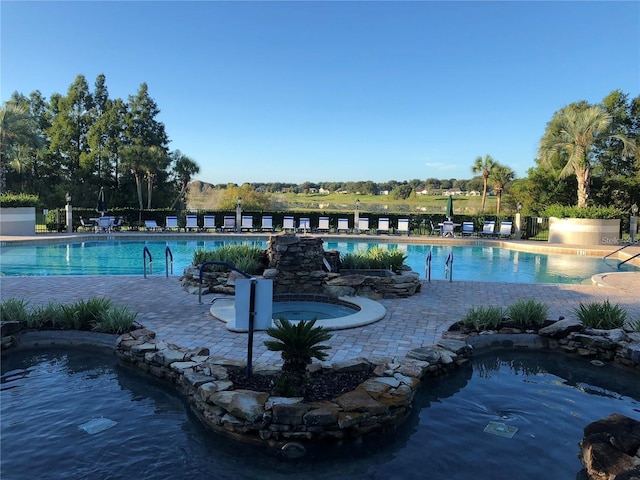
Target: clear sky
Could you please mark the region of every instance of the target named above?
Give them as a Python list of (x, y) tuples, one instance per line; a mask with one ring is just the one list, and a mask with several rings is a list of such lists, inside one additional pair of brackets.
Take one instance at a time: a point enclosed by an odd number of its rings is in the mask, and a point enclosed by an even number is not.
[(404, 2), (250, 2), (2, 1), (1, 6), (1, 100), (6, 101), (14, 90), (26, 95), (37, 89), (48, 99), (53, 92), (64, 94), (79, 73), (84, 75), (92, 88), (97, 76), (104, 73), (111, 98), (134, 96), (142, 82), (146, 82), (171, 140), (170, 150), (179, 149), (202, 166), (198, 179), (213, 183), (396, 180), (436, 178), (472, 178), (470, 167), (477, 156), (488, 154), (523, 177), (534, 162), (538, 142), (554, 112), (573, 101), (599, 102), (615, 88), (635, 97), (640, 94), (640, 2), (541, 2), (422, 1)]

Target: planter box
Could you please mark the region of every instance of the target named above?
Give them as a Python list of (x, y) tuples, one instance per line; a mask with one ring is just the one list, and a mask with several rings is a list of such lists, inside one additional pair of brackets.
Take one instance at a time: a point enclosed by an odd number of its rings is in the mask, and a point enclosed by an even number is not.
[(614, 245), (620, 243), (620, 219), (605, 219), (561, 218), (551, 217), (549, 220), (549, 232), (548, 243), (554, 243), (580, 245)]
[(0, 235), (5, 236), (35, 236), (36, 214), (35, 207), (2, 207), (0, 210)]

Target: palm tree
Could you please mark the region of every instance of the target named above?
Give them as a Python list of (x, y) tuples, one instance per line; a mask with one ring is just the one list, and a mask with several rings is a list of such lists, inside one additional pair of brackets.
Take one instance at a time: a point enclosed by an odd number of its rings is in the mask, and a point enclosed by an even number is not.
[(501, 201), (501, 196), (507, 184), (515, 178), (515, 174), (512, 169), (496, 162), (493, 166), (489, 179), (493, 183), (493, 187), (496, 193), (497, 198), (496, 211), (496, 215), (500, 215)]
[(0, 168), (2, 189), (4, 189), (4, 175), (6, 167), (10, 166), (19, 173), (22, 173), (25, 157), (25, 148), (38, 147), (40, 142), (40, 138), (37, 133), (37, 127), (26, 106), (19, 104), (14, 101), (7, 101), (0, 110)]
[(170, 208), (171, 210), (184, 195), (193, 175), (199, 173), (200, 169), (199, 165), (189, 157), (181, 153), (180, 150), (176, 150), (172, 155), (175, 163), (173, 168), (176, 176), (180, 184), (180, 191)]
[(577, 206), (581, 208), (586, 207), (589, 199), (591, 172), (591, 152), (597, 139), (610, 138), (617, 139), (623, 143), (623, 155), (628, 154), (634, 146), (634, 142), (622, 135), (611, 133), (612, 116), (599, 106), (585, 106), (581, 104), (571, 104), (556, 113), (547, 126), (545, 133), (540, 142), (539, 153), (540, 162), (548, 167), (552, 168), (553, 162), (560, 159), (564, 165), (559, 175), (562, 179), (575, 173), (577, 180)]
[(491, 156), (487, 154), (483, 159), (480, 155), (476, 158), (473, 166), (472, 167), (472, 171), (475, 175), (481, 173), (483, 180), (483, 190), (481, 210), (484, 211), (487, 192), (488, 180), (495, 162)]

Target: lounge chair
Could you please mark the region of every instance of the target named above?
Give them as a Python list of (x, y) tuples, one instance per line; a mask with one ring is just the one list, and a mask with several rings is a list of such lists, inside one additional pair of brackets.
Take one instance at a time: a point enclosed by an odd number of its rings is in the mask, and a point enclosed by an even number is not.
[(430, 226), (431, 230), (430, 234), (433, 235), (441, 235), (441, 226), (436, 227), (433, 222), (434, 221), (430, 221)]
[(94, 230), (94, 223), (90, 221), (85, 221), (82, 216), (79, 217), (80, 223), (81, 228), (82, 226), (83, 231)]
[(495, 221), (485, 221), (483, 225), (483, 228), (480, 234), (481, 237), (490, 236), (494, 236), (495, 226)]
[(369, 233), (370, 230), (369, 225), (369, 218), (359, 218), (358, 223), (358, 233), (364, 232), (365, 233)]
[(330, 229), (329, 217), (319, 217), (319, 224), (317, 229), (315, 230), (318, 232), (324, 232), (329, 233)]
[(294, 217), (290, 216), (286, 216), (283, 218), (283, 222), (282, 231), (295, 233), (296, 228), (295, 227), (295, 222)]
[(122, 230), (124, 220), (122, 216), (120, 216), (116, 222), (115, 219), (111, 227), (112, 231), (118, 231), (118, 232)]
[(179, 228), (177, 216), (166, 216), (165, 223), (165, 230), (175, 230), (179, 232)]
[(463, 222), (462, 227), (461, 233), (463, 237), (466, 235), (474, 235), (475, 231), (473, 222)]
[(235, 217), (233, 216), (224, 216), (223, 221), (222, 231), (224, 232), (228, 231), (232, 231), (232, 232), (236, 230)]
[(212, 230), (215, 232), (217, 230), (215, 222), (215, 216), (213, 215), (204, 215), (203, 220), (203, 225), (202, 229), (205, 231)]
[(145, 220), (145, 227), (146, 231), (160, 231), (161, 229), (160, 227), (155, 220)]
[(310, 219), (308, 218), (300, 218), (299, 221), (298, 227), (298, 231), (302, 231), (304, 233), (310, 232), (311, 230), (311, 226)]
[(496, 235), (501, 238), (503, 237), (510, 238), (512, 233), (512, 226), (513, 226), (512, 222), (508, 221), (504, 221), (500, 223), (500, 228)]
[(342, 230), (346, 233), (350, 233), (349, 221), (348, 218), (339, 218), (338, 221), (338, 225), (336, 231), (339, 234)]
[(96, 226), (95, 232), (98, 233), (110, 233), (111, 231), (111, 227), (113, 223), (112, 217), (99, 217)]
[(441, 232), (441, 236), (444, 237), (455, 237), (454, 228), (454, 223), (451, 221), (444, 221), (442, 225)]
[(193, 230), (198, 231), (200, 230), (198, 223), (197, 215), (186, 215), (186, 222), (185, 231), (189, 230), (189, 231)]
[(396, 232), (400, 235), (405, 232), (408, 236), (410, 234), (409, 227), (409, 219), (398, 219), (398, 226)]
[(262, 232), (266, 231), (270, 231), (272, 232), (274, 230), (273, 225), (273, 220), (272, 216), (262, 216), (261, 226), (261, 230)]
[(379, 218), (378, 221), (378, 226), (376, 230), (376, 234), (385, 233), (389, 234), (390, 229), (389, 224), (389, 218)]
[(251, 232), (254, 230), (253, 223), (253, 217), (250, 215), (243, 215), (241, 218), (241, 222), (240, 231), (246, 231)]

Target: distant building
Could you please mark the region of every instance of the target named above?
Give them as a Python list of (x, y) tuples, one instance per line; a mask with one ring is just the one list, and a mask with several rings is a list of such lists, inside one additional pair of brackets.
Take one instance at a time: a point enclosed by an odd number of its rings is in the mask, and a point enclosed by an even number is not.
[(429, 193), (427, 189), (423, 187), (420, 187), (416, 189), (416, 194), (419, 195), (428, 195)]
[(441, 194), (444, 196), (459, 196), (463, 195), (463, 192), (458, 188), (453, 188), (446, 190)]

